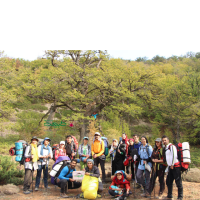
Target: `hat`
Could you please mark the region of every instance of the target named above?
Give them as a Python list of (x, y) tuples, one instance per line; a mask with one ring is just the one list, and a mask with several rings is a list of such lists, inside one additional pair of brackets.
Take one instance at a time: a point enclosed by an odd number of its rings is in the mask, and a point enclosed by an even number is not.
[(121, 171), (116, 171), (115, 174), (119, 174), (117, 173), (123, 174), (123, 172)]
[(51, 141), (51, 139), (47, 137), (43, 139), (45, 140), (43, 141), (47, 140)]
[(65, 145), (65, 141), (60, 141), (60, 145), (63, 144)]
[(95, 135), (97, 135), (101, 136), (99, 132), (95, 132)]
[(162, 139), (160, 138), (158, 138), (154, 141), (157, 142), (162, 142)]
[(134, 139), (130, 138), (129, 141), (133, 141), (134, 143)]
[(88, 140), (90, 139), (87, 137), (84, 137), (83, 140), (85, 139)]
[(37, 143), (39, 141), (37, 137), (35, 136), (33, 136), (31, 140), (31, 141), (35, 139), (36, 141), (37, 139)]

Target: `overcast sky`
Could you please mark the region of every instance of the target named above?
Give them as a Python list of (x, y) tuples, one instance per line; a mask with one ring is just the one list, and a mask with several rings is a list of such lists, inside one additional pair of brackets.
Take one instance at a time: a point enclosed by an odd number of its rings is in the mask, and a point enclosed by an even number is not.
[[(118, 58), (134, 60), (138, 57), (146, 57), (149, 59), (150, 59), (157, 55), (166, 57), (167, 58), (173, 55), (175, 55), (179, 56), (184, 55), (189, 51), (191, 51), (190, 49), (188, 50), (176, 50), (170, 49), (172, 50), (108, 50), (108, 54), (110, 54), (110, 56), (114, 58)], [(22, 58), (28, 60), (34, 60), (38, 58), (38, 57), (42, 57), (44, 54), (44, 50), (32, 50), (34, 49), (26, 50), (21, 49), (17, 50), (11, 50), (5, 50), (4, 53), (6, 55), (9, 57), (16, 58)], [(192, 51), (195, 52), (197, 51)]]

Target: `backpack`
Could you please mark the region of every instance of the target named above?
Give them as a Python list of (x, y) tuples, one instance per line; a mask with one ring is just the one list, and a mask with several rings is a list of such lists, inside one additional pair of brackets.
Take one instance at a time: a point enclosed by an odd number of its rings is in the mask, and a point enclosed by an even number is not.
[[(188, 171), (189, 165), (191, 161), (190, 158), (190, 150), (189, 143), (187, 142), (183, 142), (185, 143), (177, 143), (173, 146), (175, 146), (177, 150), (178, 161), (179, 160), (181, 168), (181, 172), (185, 172)], [(170, 151), (170, 147), (173, 145), (171, 143), (168, 148)]]
[(109, 151), (109, 147), (108, 149), (109, 143), (106, 137), (101, 137), (101, 138), (104, 142), (104, 155), (107, 156)]
[(69, 170), (66, 176), (69, 174), (71, 169), (70, 168), (70, 160), (68, 156), (62, 156), (58, 157), (58, 158), (52, 167), (52, 169), (50, 173), (51, 179), (51, 183), (55, 185), (57, 184), (56, 181), (56, 180), (60, 174), (62, 170), (65, 166), (68, 166)]
[[(19, 162), (21, 166), (23, 163), (24, 165), (25, 159), (24, 155), (25, 151), (25, 150), (28, 145), (28, 144), (27, 142), (23, 140), (18, 140), (20, 141), (15, 142), (15, 154), (16, 156), (15, 161)], [(9, 150), (10, 151), (12, 148)]]
[(58, 150), (59, 150), (59, 144), (54, 144), (52, 147), (53, 160), (55, 161), (55, 151)]

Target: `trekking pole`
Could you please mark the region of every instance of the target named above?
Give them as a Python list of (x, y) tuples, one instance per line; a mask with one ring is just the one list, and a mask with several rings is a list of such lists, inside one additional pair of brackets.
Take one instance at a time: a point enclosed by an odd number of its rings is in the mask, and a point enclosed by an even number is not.
[(33, 165), (33, 161), (32, 164), (32, 196), (33, 194), (33, 174), (34, 170)]
[(136, 171), (136, 168), (135, 170), (136, 165), (135, 164), (135, 160), (134, 162), (134, 180), (135, 178), (134, 183), (134, 199), (135, 197), (135, 190), (136, 178), (136, 173), (135, 175)]
[(145, 178), (145, 182), (144, 195), (146, 191), (146, 180), (145, 167), (145, 163), (144, 165), (144, 172)]

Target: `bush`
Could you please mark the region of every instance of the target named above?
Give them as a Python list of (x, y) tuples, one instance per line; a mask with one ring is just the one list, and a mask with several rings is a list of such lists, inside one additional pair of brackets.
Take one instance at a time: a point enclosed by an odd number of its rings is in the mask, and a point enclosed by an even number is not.
[(24, 175), (24, 171), (22, 170), (17, 169), (18, 164), (12, 161), (10, 156), (4, 156), (0, 155), (0, 185), (9, 184), (7, 183), (12, 183), (16, 185), (19, 185), (23, 183), (23, 181), (22, 179)]

